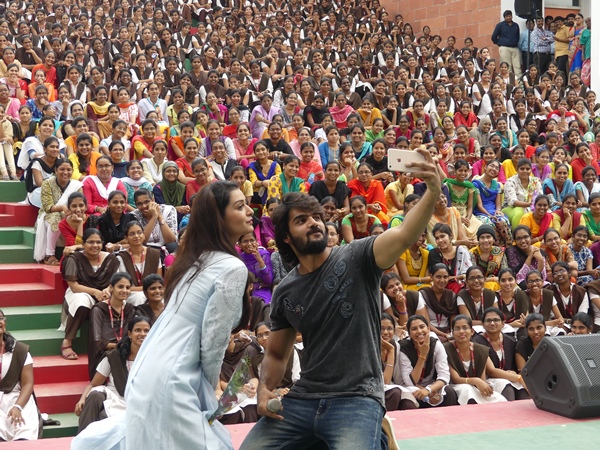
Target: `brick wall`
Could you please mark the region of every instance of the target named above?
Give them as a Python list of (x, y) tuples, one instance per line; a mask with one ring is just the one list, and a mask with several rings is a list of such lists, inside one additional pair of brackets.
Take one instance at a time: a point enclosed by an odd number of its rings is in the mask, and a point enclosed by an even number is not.
[(428, 25), (431, 29), (433, 34), (438, 34), (442, 36), (444, 45), (447, 36), (454, 35), (457, 39), (456, 47), (461, 49), (464, 37), (472, 36), (475, 47), (490, 47), (492, 54), (497, 56), (497, 48), (491, 43), (491, 35), (495, 26), (501, 19), (500, 2), (496, 0), (408, 0), (398, 1), (382, 0), (381, 3), (389, 13), (392, 20), (397, 13), (402, 14), (405, 23), (411, 23), (416, 36), (421, 35), (423, 26)]

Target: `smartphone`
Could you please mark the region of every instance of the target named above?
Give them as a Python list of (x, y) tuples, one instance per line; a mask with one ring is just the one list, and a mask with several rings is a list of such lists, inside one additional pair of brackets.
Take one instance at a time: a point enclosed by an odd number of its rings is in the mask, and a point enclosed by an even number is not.
[(412, 150), (406, 150), (390, 148), (388, 151), (388, 170), (395, 172), (406, 172), (411, 170), (407, 165), (407, 163), (414, 162), (421, 162), (425, 161), (425, 157), (420, 153), (416, 151)]

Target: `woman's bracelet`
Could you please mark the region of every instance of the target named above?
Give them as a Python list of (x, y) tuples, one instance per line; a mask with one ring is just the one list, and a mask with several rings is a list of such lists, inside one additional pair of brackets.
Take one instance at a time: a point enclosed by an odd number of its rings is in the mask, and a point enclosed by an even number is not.
[(386, 367), (394, 367), (393, 364), (386, 363), (386, 365), (385, 363)]
[(23, 407), (22, 407), (19, 405), (15, 403), (13, 406), (13, 407), (18, 409), (22, 412), (23, 411)]

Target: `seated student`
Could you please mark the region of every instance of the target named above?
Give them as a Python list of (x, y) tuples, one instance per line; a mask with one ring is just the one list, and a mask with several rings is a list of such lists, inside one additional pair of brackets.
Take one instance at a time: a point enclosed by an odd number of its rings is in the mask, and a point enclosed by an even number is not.
[(483, 272), (485, 277), (485, 282), (484, 287), (493, 291), (499, 291), (498, 276), (500, 270), (507, 267), (507, 264), (504, 247), (493, 245), (497, 238), (496, 228), (490, 225), (484, 224), (477, 231), (478, 245), (470, 250), (471, 260), (474, 266), (478, 266)]
[[(590, 307), (590, 303), (588, 294), (584, 288), (572, 282), (570, 272), (571, 268), (564, 262), (560, 261), (553, 264), (551, 268), (553, 277), (553, 283), (550, 288), (552, 291), (559, 310), (563, 319), (572, 319), (577, 312), (587, 313)], [(566, 322), (563, 327), (567, 333), (571, 330), (569, 326)]]
[(125, 151), (125, 147), (120, 140), (115, 140), (109, 144), (107, 153), (110, 157), (113, 164), (113, 176), (120, 179), (127, 176), (127, 166), (128, 162), (124, 160)]
[(572, 253), (575, 261), (578, 265), (577, 272), (577, 284), (583, 286), (590, 282), (591, 282), (600, 277), (600, 270), (594, 268), (593, 261), (593, 255), (590, 249), (587, 245), (589, 238), (589, 231), (586, 226), (580, 225), (573, 230), (572, 241), (568, 246), (569, 249)]
[(401, 326), (405, 326), (408, 317), (417, 314), (427, 316), (428, 314), (424, 301), (419, 295), (418, 291), (406, 291), (397, 273), (389, 272), (382, 276), (380, 284), (382, 299), (382, 311), (395, 318), (396, 322)]
[(122, 178), (121, 180), (127, 191), (127, 199), (128, 203), (127, 208), (129, 212), (135, 210), (134, 195), (136, 191), (142, 188), (152, 192), (153, 187), (151, 183), (143, 177), (143, 166), (139, 160), (132, 160), (127, 163), (126, 168), (127, 176)]
[(229, 173), (229, 177), (228, 181), (235, 183), (242, 192), (246, 198), (247, 205), (251, 203), (253, 195), (253, 190), (252, 183), (247, 179), (245, 170), (242, 166), (236, 165), (231, 170)]
[[(564, 195), (562, 208), (553, 211), (553, 215), (559, 220), (560, 227), (559, 229), (562, 239), (568, 240), (572, 238), (575, 229), (582, 226), (587, 229), (585, 226), (585, 219), (582, 213), (577, 210), (578, 202), (577, 198), (574, 194)], [(559, 224), (553, 221), (554, 226)]]
[[(448, 283), (447, 288), (456, 293), (457, 293), (463, 288), (464, 284), (466, 270), (472, 266), (470, 254), (466, 246), (458, 244), (463, 241), (455, 241), (452, 229), (446, 223), (436, 223), (432, 229), (432, 235), (437, 247), (433, 248), (429, 253), (428, 263), (430, 272), (432, 272), (432, 266), (441, 263), (446, 264), (450, 276)], [(439, 197), (443, 199), (443, 194)]]
[(577, 272), (578, 264), (574, 259), (574, 257), (568, 245), (562, 241), (560, 234), (557, 229), (550, 228), (544, 233), (543, 242), (540, 247), (545, 255), (548, 266), (552, 266), (555, 262), (565, 262), (569, 266), (570, 276), (576, 279), (578, 274)]
[(527, 287), (526, 293), (529, 297), (530, 313), (538, 313), (544, 317), (545, 324), (548, 328), (548, 333), (554, 336), (560, 334), (564, 334), (563, 328), (564, 320), (558, 307), (557, 302), (553, 295), (552, 291), (548, 289), (543, 289), (543, 278), (538, 270), (533, 269), (527, 275), (525, 280)]
[(507, 248), (505, 252), (507, 259), (508, 266), (514, 271), (518, 285), (523, 290), (528, 289), (524, 279), (531, 269), (538, 269), (542, 275), (542, 279), (545, 280), (547, 274), (550, 269), (540, 249), (532, 245), (531, 232), (528, 226), (520, 225), (514, 229), (513, 234), (515, 243), (512, 247)]
[(91, 175), (86, 177), (83, 181), (83, 191), (88, 201), (88, 208), (86, 212), (90, 214), (100, 215), (106, 212), (108, 204), (108, 199), (111, 192), (117, 190), (126, 194), (127, 191), (120, 179), (112, 176), (113, 170), (113, 164), (111, 158), (104, 156), (100, 156), (97, 161), (97, 175)]
[(429, 266), (428, 261), (429, 255), (429, 251), (423, 247), (427, 237), (425, 231), (418, 240), (408, 248), (404, 254), (400, 256), (396, 264), (397, 269), (404, 283), (406, 289), (415, 291), (421, 288), (430, 286), (431, 278), (429, 275)]
[(215, 179), (222, 181), (226, 181), (230, 177), (231, 171), (237, 164), (237, 160), (229, 158), (224, 143), (220, 141), (216, 141), (212, 143), (212, 158), (210, 162)]
[(150, 274), (143, 279), (143, 292), (146, 299), (145, 303), (137, 306), (135, 312), (136, 316), (143, 316), (148, 318), (151, 327), (164, 310), (164, 294), (165, 282), (162, 276), (157, 274)]
[(38, 214), (38, 218), (36, 222), (36, 229), (34, 253), (34, 259), (45, 264), (55, 266), (60, 264), (55, 255), (57, 243), (60, 236), (59, 222), (65, 218), (68, 211), (67, 203), (70, 194), (81, 191), (82, 182), (71, 179), (72, 170), (72, 163), (68, 160), (62, 160), (57, 160), (55, 164), (55, 176), (44, 180), (41, 187), (41, 196), (42, 204)]
[(0, 309), (0, 341), (3, 352), (0, 356), (0, 361), (4, 368), (2, 372), (2, 396), (0, 404), (0, 441), (37, 440), (39, 436), (39, 423), (38, 410), (33, 393), (34, 384), (33, 367), (33, 360), (29, 350), (29, 346), (15, 339), (7, 330), (7, 318)]
[(437, 337), (441, 342), (445, 342), (451, 338), (450, 327), (451, 320), (458, 312), (455, 295), (453, 291), (447, 288), (449, 277), (448, 267), (445, 264), (439, 263), (430, 267), (431, 281), (431, 287), (427, 287), (419, 290), (420, 301), (422, 299), (427, 309), (428, 324)]
[(98, 216), (86, 215), (87, 205), (87, 200), (82, 192), (75, 192), (68, 196), (67, 203), (68, 212), (66, 217), (59, 222), (58, 227), (64, 241), (65, 249), (62, 254), (66, 256), (82, 246), (82, 238), (84, 231), (90, 228), (98, 228)]
[(110, 146), (112, 142), (120, 142), (124, 145), (124, 150), (123, 159), (128, 162), (130, 155), (131, 141), (127, 137), (127, 123), (124, 121), (119, 119), (114, 121), (112, 125), (112, 134), (100, 142), (100, 146), (99, 151), (108, 156), (110, 150)]
[(474, 332), (471, 319), (463, 314), (459, 314), (453, 319), (452, 326), (454, 342), (447, 342), (443, 345), (447, 355), (452, 385), (458, 397), (458, 404), (462, 405), (475, 403), (477, 404), (507, 401), (499, 392), (495, 392), (493, 388), (487, 381), (487, 369), (493, 367), (489, 354), (489, 349), (483, 345), (471, 342)]
[(126, 194), (118, 189), (110, 193), (108, 197), (108, 203), (106, 211), (98, 218), (98, 228), (102, 235), (105, 245), (106, 252), (113, 252), (122, 250), (126, 244), (124, 232), (126, 224), (136, 218), (132, 214), (126, 212), (126, 207), (127, 203)]
[(255, 232), (242, 235), (238, 243), (240, 250), (240, 257), (245, 264), (249, 272), (253, 274), (256, 278), (253, 291), (253, 295), (264, 299), (265, 303), (269, 304), (271, 300), (271, 291), (273, 280), (273, 274), (270, 253), (263, 247), (259, 246), (256, 237)]
[(166, 142), (161, 139), (154, 142), (152, 149), (153, 157), (144, 159), (141, 161), (144, 168), (144, 172), (143, 176), (154, 186), (162, 180), (162, 171), (164, 164), (168, 161), (167, 158), (168, 147)]
[(410, 390), (418, 402), (420, 407), (457, 405), (457, 395), (453, 388), (448, 385), (450, 381), (450, 374), (447, 356), (442, 343), (437, 339), (430, 336), (430, 328), (425, 317), (415, 314), (408, 319), (407, 328), (409, 339), (400, 341), (400, 351), (398, 361), (394, 368), (392, 380), (395, 384), (400, 384)]
[(134, 199), (137, 209), (132, 213), (135, 218), (144, 227), (145, 241), (146, 245), (156, 246), (157, 247), (166, 246), (170, 253), (176, 248), (177, 222), (177, 213), (174, 207), (167, 205), (160, 205), (154, 202), (151, 194), (148, 190), (141, 188), (134, 195)]
[(90, 310), (96, 302), (108, 299), (104, 289), (109, 285), (112, 275), (117, 272), (119, 264), (116, 256), (102, 251), (103, 241), (99, 230), (91, 228), (83, 233), (82, 241), (83, 249), (82, 253), (78, 251), (69, 255), (64, 259), (61, 269), (62, 276), (68, 285), (65, 295), (66, 309), (68, 313), (65, 330), (65, 337), (61, 346), (61, 353), (64, 358), (70, 360), (78, 359), (77, 355), (72, 348), (72, 341), (76, 336), (84, 320), (89, 316)]
[(93, 379), (97, 366), (106, 352), (117, 348), (117, 344), (124, 336), (124, 331), (128, 326), (129, 321), (134, 317), (134, 306), (125, 302), (130, 295), (131, 277), (125, 272), (116, 272), (112, 276), (108, 287), (103, 290), (105, 301), (97, 302), (90, 311), (90, 324), (88, 348), (88, 368), (90, 379)]
[[(86, 133), (82, 133), (77, 137), (76, 146), (76, 151), (67, 158), (73, 163), (74, 170), (73, 171), (72, 178), (76, 180), (83, 181), (88, 175), (98, 175), (98, 170), (97, 166), (99, 158), (103, 155), (101, 153), (93, 150), (92, 145), (92, 137)], [(110, 174), (112, 176), (112, 169)]]
[(521, 373), (525, 365), (537, 347), (545, 336), (546, 332), (546, 326), (544, 318), (540, 313), (532, 313), (527, 316), (525, 326), (528, 335), (520, 338), (515, 347), (515, 358), (518, 373)]
[(498, 308), (502, 311), (504, 318), (504, 322), (510, 327), (504, 327), (503, 332), (513, 335), (524, 328), (525, 318), (529, 311), (529, 298), (523, 290), (517, 288), (516, 280), (514, 272), (511, 268), (505, 268), (500, 271), (498, 275), (500, 289), (496, 294), (498, 301)]
[(517, 399), (525, 399), (529, 397), (521, 378), (516, 372), (515, 351), (516, 341), (502, 332), (504, 325), (504, 314), (498, 308), (492, 307), (485, 310), (483, 314), (483, 321), (484, 333), (476, 334), (473, 338), (473, 342), (489, 348), (489, 357), (493, 367), (486, 366), (486, 371), (489, 376), (488, 381), (493, 387), (495, 392), (501, 393), (503, 397), (510, 401)]
[(151, 325), (149, 318), (142, 316), (131, 318), (127, 326), (127, 334), (118, 343), (115, 349), (108, 351), (97, 367), (94, 376), (84, 391), (75, 407), (75, 413), (79, 418), (78, 433), (82, 432), (90, 423), (125, 413), (126, 404), (124, 398), (126, 385), (129, 371), (143, 342), (150, 330)]
[[(212, 182), (217, 181), (215, 178), (211, 180), (210, 173), (210, 166), (206, 159), (202, 158), (196, 158), (190, 165), (194, 178), (186, 182), (186, 194), (185, 198), (187, 203), (191, 203), (191, 197), (198, 193), (206, 186)], [(217, 145), (221, 144), (219, 140)]]
[[(156, 184), (152, 190), (156, 203), (170, 205), (176, 208), (179, 219), (190, 212), (190, 206), (187, 204), (185, 196), (186, 186), (178, 181), (178, 175), (179, 169), (176, 163), (172, 161), (166, 161), (161, 168), (162, 173), (161, 178)], [(156, 141), (160, 143), (165, 141)]]
[(385, 405), (387, 411), (406, 410), (418, 408), (418, 403), (408, 388), (401, 386), (392, 384), (392, 377), (396, 363), (398, 342), (394, 339), (396, 323), (393, 317), (386, 313), (382, 313), (381, 324), (381, 358), (385, 389)]
[(350, 214), (346, 215), (342, 220), (342, 231), (343, 243), (347, 244), (357, 239), (361, 239), (370, 236), (371, 227), (375, 224), (381, 224), (380, 220), (374, 215), (367, 213), (367, 207), (368, 207), (366, 198), (361, 195), (356, 195), (350, 199)]
[(132, 280), (130, 292), (127, 302), (136, 307), (146, 301), (146, 297), (143, 291), (143, 279), (151, 274), (155, 274), (162, 275), (161, 250), (154, 247), (146, 247), (144, 244), (144, 231), (140, 223), (136, 221), (131, 221), (124, 227), (124, 234), (126, 243), (128, 247), (127, 251), (119, 252), (118, 257), (120, 264), (119, 271), (128, 273)]
[(466, 286), (457, 293), (456, 300), (459, 313), (467, 317), (472, 321), (471, 327), (476, 326), (475, 332), (483, 332), (482, 321), (483, 311), (491, 306), (498, 307), (495, 292), (484, 287), (485, 278), (483, 270), (478, 266), (471, 266), (466, 272)]
[(587, 314), (588, 313), (578, 312), (573, 318), (571, 325), (571, 334), (575, 335), (586, 334), (591, 334), (593, 330), (594, 324), (592, 317)]

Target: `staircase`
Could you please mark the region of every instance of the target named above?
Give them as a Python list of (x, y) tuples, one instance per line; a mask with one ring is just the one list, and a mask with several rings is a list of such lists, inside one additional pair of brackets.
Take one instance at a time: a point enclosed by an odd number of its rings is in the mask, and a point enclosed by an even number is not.
[(74, 350), (79, 354), (79, 360), (67, 361), (60, 356), (60, 348), (64, 333), (57, 331), (61, 318), (61, 311), (65, 287), (58, 267), (37, 264), (32, 260), (35, 235), (33, 226), (37, 217), (37, 208), (17, 203), (26, 197), (24, 183), (1, 181), (0, 186), (0, 307), (7, 318), (7, 329), (19, 340), (29, 345), (34, 362), (34, 389), (40, 411), (61, 422), (61, 426), (49, 426), (44, 428), (43, 438), (74, 436), (77, 431), (78, 419), (73, 412), (75, 405), (88, 382), (87, 363), (87, 325), (80, 331), (80, 335), (73, 343)]

